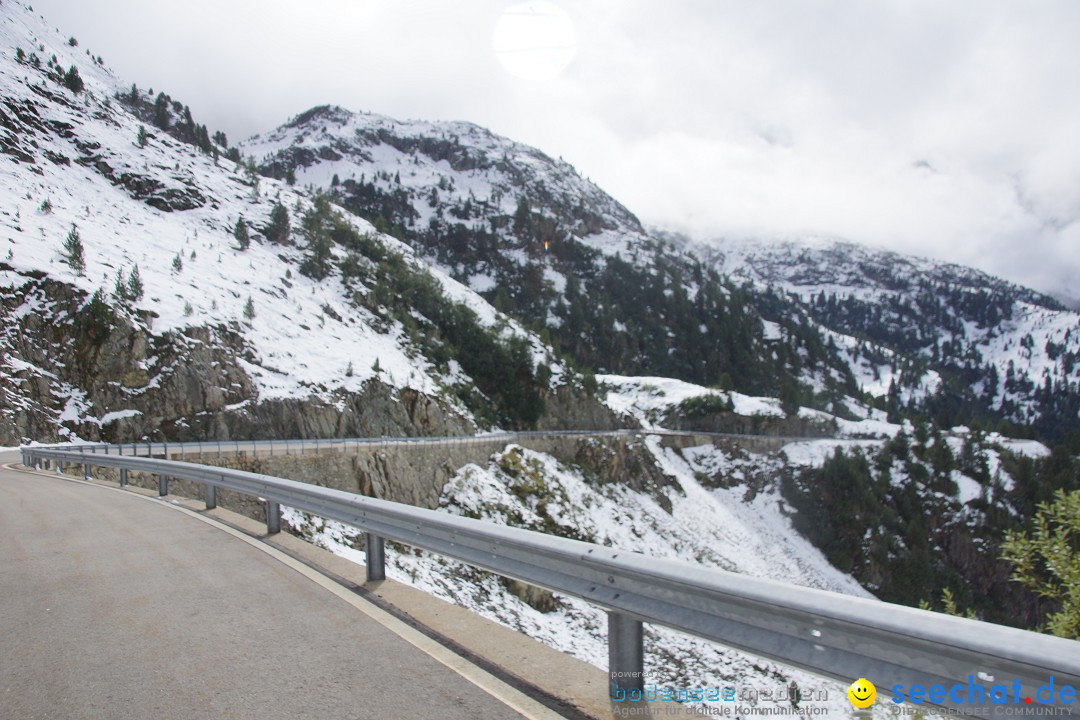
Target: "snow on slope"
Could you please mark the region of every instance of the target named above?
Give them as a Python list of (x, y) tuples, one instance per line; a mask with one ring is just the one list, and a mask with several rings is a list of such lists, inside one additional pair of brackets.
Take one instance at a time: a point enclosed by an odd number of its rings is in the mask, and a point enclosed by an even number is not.
[[(19, 273), (40, 271), (89, 293), (112, 290), (118, 271), (128, 275), (137, 264), (146, 292), (136, 308), (155, 313), (151, 330), (158, 335), (188, 326), (223, 325), (240, 329), (254, 353), (243, 365), (256, 385), (260, 399), (318, 396), (329, 399), (339, 390), (354, 392), (374, 376), (387, 385), (433, 394), (459, 378), (443, 377), (411, 348), (400, 325), (375, 324), (372, 313), (351, 303), (334, 276), (320, 283), (295, 272), (303, 253), (297, 246), (276, 246), (258, 235), (278, 200), (290, 211), (295, 239), (300, 215), (312, 206), (305, 195), (280, 182), (252, 176), (226, 158), (218, 161), (150, 126), (147, 147), (137, 146), (140, 123), (114, 97), (129, 87), (17, 1), (0, 5), (0, 92), (7, 107), (30, 107), (27, 113), (40, 119), (37, 127), (7, 133), (9, 140), (31, 151), (34, 162), (0, 162), (0, 260), (14, 269), (0, 272), (0, 284), (10, 287), (23, 282)], [(484, 300), (438, 270), (432, 270), (449, 297), (474, 309), (484, 325), (503, 327), (503, 333), (529, 337), (535, 358), (551, 364), (557, 382), (564, 370), (550, 358), (539, 340), (496, 312)], [(127, 175), (158, 187), (158, 195), (180, 193), (193, 208), (170, 212), (155, 208), (106, 178), (97, 166), (104, 163), (115, 177)], [(46, 61), (55, 54), (60, 68), (77, 65), (86, 86), (78, 95), (46, 78), (41, 69), (14, 60), (17, 47)], [(63, 261), (63, 242), (74, 226), (85, 248), (86, 272), (78, 277)], [(247, 251), (239, 250), (232, 230), (242, 216), (256, 237)], [(409, 248), (385, 234), (380, 241), (420, 265)], [(349, 217), (358, 232), (375, 233), (366, 221)], [(250, 297), (255, 317), (245, 318), (244, 309)], [(40, 209), (47, 199), (52, 211)]]
[(607, 392), (604, 401), (614, 412), (634, 418), (645, 428), (659, 428), (665, 414), (686, 400), (701, 397), (712, 397), (731, 401), (736, 415), (784, 417), (778, 399), (749, 396), (732, 391), (721, 391), (670, 378), (656, 377), (631, 377), (612, 375), (599, 375), (595, 377)]
[[(839, 427), (838, 437), (789, 442), (773, 455), (705, 445), (678, 450), (663, 446), (658, 436), (647, 437), (643, 444), (671, 484), (657, 491), (639, 492), (623, 484), (599, 482), (585, 471), (546, 454), (510, 445), (484, 463), (461, 467), (443, 489), (440, 511), (581, 539), (661, 558), (672, 558), (744, 574), (862, 596), (869, 595), (851, 577), (839, 572), (791, 526), (792, 510), (780, 494), (778, 479), (786, 472), (821, 466), (839, 448), (874, 455), (889, 438), (914, 428), (887, 423), (879, 410), (863, 421), (848, 421), (804, 408), (799, 412)], [(601, 610), (571, 598), (558, 597), (554, 608), (542, 611), (492, 575), (424, 553), (388, 551), (388, 575), (511, 627), (604, 669), (606, 665), (606, 618)], [(851, 710), (840, 685), (669, 630), (646, 628), (646, 668), (650, 682), (676, 691), (694, 687), (784, 688), (793, 681), (805, 693), (813, 689), (829, 694), (822, 705), (845, 716)], [(685, 400), (705, 396), (727, 397), (728, 393), (668, 379), (600, 376), (608, 406), (655, 428), (667, 412)], [(354, 530), (289, 511), (287, 521), (302, 534), (345, 557), (363, 563)], [(994, 481), (1007, 491), (1013, 483), (1002, 467), (1000, 448), (1037, 457), (1049, 453), (1041, 443), (1011, 441), (992, 432), (986, 436), (986, 462)], [(999, 491), (953, 470), (957, 513), (975, 518), (980, 499)], [(740, 412), (777, 411), (775, 400), (731, 396)], [(958, 457), (968, 428), (957, 427), (944, 438)], [(903, 465), (892, 467), (894, 482), (906, 481)]]
[[(487, 465), (465, 465), (444, 487), (441, 511), (533, 529), (542, 529), (659, 558), (673, 558), (745, 574), (868, 597), (855, 581), (831, 567), (820, 553), (792, 529), (776, 490), (766, 490), (747, 502), (743, 488), (708, 489), (697, 478), (699, 473), (713, 474), (721, 467), (733, 468), (745, 461), (710, 445), (680, 451), (664, 448), (654, 436), (645, 443), (673, 484), (664, 492), (672, 505), (669, 513), (649, 494), (636, 492), (621, 484), (598, 484), (579, 468), (566, 465), (551, 456), (512, 445), (493, 455)], [(605, 669), (607, 660), (605, 612), (586, 603), (560, 596), (551, 612), (540, 612), (489, 574), (427, 554), (400, 553), (387, 548), (388, 576), (463, 606)], [(669, 630), (649, 627), (646, 631), (646, 670), (652, 683), (675, 690), (698, 687), (783, 688), (795, 681), (804, 693), (812, 688), (828, 690), (830, 710), (845, 711), (846, 700), (840, 685)], [(355, 549), (356, 531), (288, 510), (285, 519), (301, 533), (344, 557), (363, 563), (363, 553)], [(757, 457), (752, 463), (759, 468), (769, 458)]]

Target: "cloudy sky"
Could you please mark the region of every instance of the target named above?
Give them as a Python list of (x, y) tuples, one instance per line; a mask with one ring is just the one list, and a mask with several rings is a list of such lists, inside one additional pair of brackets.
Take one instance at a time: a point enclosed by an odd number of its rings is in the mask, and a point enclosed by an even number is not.
[(1046, 290), (1080, 296), (1080, 57), (1080, 3), (1073, 0), (670, 0), (551, 0), (567, 18), (561, 21), (542, 5), (539, 26), (522, 20), (515, 0), (186, 0), (32, 0), (34, 8), (105, 60), (123, 78), (189, 103), (196, 118), (236, 140), (269, 129), (313, 105), (330, 103), (396, 117), (472, 121), (568, 160), (651, 225), (687, 231), (698, 237), (827, 235), (968, 264)]

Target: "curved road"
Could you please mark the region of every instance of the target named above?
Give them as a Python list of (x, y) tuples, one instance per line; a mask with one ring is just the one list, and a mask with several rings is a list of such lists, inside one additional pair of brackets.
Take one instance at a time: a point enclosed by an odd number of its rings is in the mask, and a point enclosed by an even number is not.
[[(0, 467), (0, 718), (300, 718), (498, 719), (554, 716), (519, 704), (524, 716), (376, 621), (353, 600), (349, 601), (251, 543), (156, 500), (119, 490)], [(17, 455), (5, 455), (0, 461), (18, 461)]]

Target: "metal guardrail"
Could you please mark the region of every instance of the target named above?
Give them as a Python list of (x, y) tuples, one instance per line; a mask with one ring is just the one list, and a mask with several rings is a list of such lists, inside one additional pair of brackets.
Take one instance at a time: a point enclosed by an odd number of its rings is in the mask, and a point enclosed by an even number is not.
[[(787, 442), (796, 442), (837, 438), (818, 436), (793, 436), (668, 430), (618, 429), (614, 430), (550, 430), (502, 432), (479, 435), (422, 437), (386, 437), (311, 439), (198, 441), (176, 442), (139, 442), (115, 444), (85, 444), (41, 447), (61, 447), (81, 452), (151, 456), (155, 455), (234, 454), (245, 452), (275, 454), (317, 452), (325, 450), (349, 451), (376, 447), (431, 446), (466, 446), (537, 438), (604, 437), (694, 437), (718, 439), (765, 439)], [(840, 438), (846, 440), (859, 438)]]
[[(1033, 705), (1065, 714), (1073, 707), (1060, 689), (1080, 686), (1080, 643), (1021, 630), (742, 575), (442, 513), (271, 476), (171, 460), (120, 455), (101, 446), (85, 451), (47, 447), (22, 447), (23, 464), (40, 468), (46, 462), (82, 464), (86, 476), (92, 466), (118, 468), (124, 485), (131, 470), (159, 477), (159, 492), (167, 494), (167, 477), (203, 482), (208, 507), (214, 507), (218, 486), (266, 499), (268, 532), (278, 532), (280, 503), (353, 526), (366, 533), (368, 580), (384, 579), (383, 547), (386, 539), (419, 548), (546, 589), (585, 600), (609, 612), (609, 672), (613, 691), (630, 692), (643, 688), (643, 622), (665, 626), (846, 682), (865, 677), (878, 685), (882, 703), (895, 686), (945, 689), (945, 696), (923, 696), (937, 706), (972, 709), (971, 698), (985, 698), (978, 714), (1017, 715)], [(1006, 704), (989, 704), (996, 686), (1005, 686)], [(1051, 683), (1049, 702), (1043, 702), (1046, 684)]]

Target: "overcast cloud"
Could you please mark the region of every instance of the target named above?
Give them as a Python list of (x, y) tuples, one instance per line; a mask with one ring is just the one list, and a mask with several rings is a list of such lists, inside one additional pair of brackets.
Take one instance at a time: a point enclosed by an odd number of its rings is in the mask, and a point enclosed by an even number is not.
[(472, 121), (566, 159), (649, 223), (702, 237), (824, 235), (965, 263), (1044, 290), (1080, 295), (1080, 19), (1080, 3), (1070, 0), (784, 0), (757, 2), (717, 0), (584, 0), (560, 3), (574, 22), (578, 55), (557, 80), (520, 80), (505, 71), (491, 50), (491, 32), (510, 1), (382, 0), (190, 0), (180, 3), (134, 0), (33, 0), (33, 7), (104, 60), (123, 78), (189, 103), (196, 118), (236, 140), (273, 128), (312, 105), (328, 103), (399, 117)]

